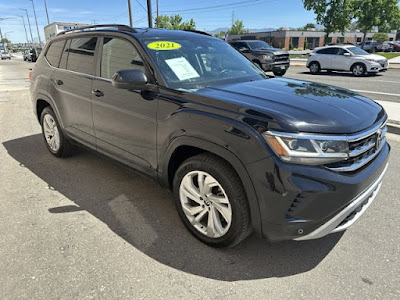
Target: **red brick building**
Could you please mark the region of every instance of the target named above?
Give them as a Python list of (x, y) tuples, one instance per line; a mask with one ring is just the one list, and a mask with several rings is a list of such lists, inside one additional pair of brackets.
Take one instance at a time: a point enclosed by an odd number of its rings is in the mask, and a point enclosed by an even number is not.
[[(322, 31), (305, 31), (283, 30), (279, 30), (275, 31), (251, 33), (246, 33), (238, 35), (233, 35), (229, 37), (229, 41), (238, 40), (262, 40), (268, 43), (273, 47), (282, 48), (287, 50), (292, 49), (313, 49), (324, 45), (325, 33)], [(344, 34), (337, 32), (329, 35), (328, 43), (358, 43), (362, 42), (363, 36), (364, 34), (360, 32), (345, 32)], [(396, 30), (388, 34), (390, 42), (396, 40)], [(376, 33), (372, 32), (367, 34), (367, 40), (372, 40), (372, 36)]]

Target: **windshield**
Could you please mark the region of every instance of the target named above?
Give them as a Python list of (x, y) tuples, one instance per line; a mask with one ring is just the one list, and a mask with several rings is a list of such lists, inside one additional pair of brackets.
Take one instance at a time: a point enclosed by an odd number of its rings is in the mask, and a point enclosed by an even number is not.
[(365, 51), (360, 48), (356, 47), (350, 47), (346, 49), (355, 55), (369, 55), (369, 53)]
[(250, 41), (252, 42), (247, 42), (247, 43), (251, 49), (252, 50), (261, 50), (271, 48), (271, 46), (265, 42), (263, 41)]
[(214, 38), (206, 38), (202, 37), (198, 38), (183, 38), (179, 37), (161, 41), (153, 39), (142, 40), (145, 48), (157, 66), (168, 86), (175, 89), (194, 90), (210, 86), (239, 82), (260, 80), (268, 77), (252, 63), (236, 50), (224, 41)]

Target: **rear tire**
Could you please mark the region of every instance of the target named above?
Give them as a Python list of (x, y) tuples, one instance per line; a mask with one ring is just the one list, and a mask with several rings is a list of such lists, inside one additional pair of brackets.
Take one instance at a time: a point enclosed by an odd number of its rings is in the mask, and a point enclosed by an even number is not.
[(43, 111), (40, 118), (42, 128), (42, 132), (46, 145), (48, 149), (54, 156), (59, 157), (67, 157), (71, 155), (74, 151), (74, 147), (71, 143), (65, 136), (53, 111), (50, 107), (46, 107)]
[(250, 214), (246, 194), (242, 184), (232, 166), (222, 159), (210, 153), (203, 153), (188, 159), (179, 167), (174, 177), (173, 188), (175, 203), (180, 217), (187, 228), (196, 238), (208, 245), (214, 247), (231, 247), (241, 242), (251, 233), (252, 229), (250, 223)]
[(311, 62), (309, 66), (310, 73), (314, 75), (319, 74), (321, 70), (320, 64), (317, 62)]

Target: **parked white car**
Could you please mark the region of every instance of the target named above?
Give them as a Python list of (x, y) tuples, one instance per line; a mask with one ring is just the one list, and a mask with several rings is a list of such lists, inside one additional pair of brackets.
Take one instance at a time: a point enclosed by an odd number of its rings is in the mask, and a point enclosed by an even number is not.
[(2, 60), (7, 59), (11, 59), (11, 55), (7, 52), (2, 52), (1, 54), (1, 58)]
[(367, 53), (366, 51), (352, 45), (335, 45), (333, 46), (328, 46), (315, 49), (311, 54), (307, 62), (307, 66), (312, 74), (318, 74), (321, 70), (336, 71), (348, 71), (352, 72), (354, 76), (362, 76), (371, 73), (376, 73), (388, 70), (387, 69), (389, 64), (387, 59), (381, 56)]

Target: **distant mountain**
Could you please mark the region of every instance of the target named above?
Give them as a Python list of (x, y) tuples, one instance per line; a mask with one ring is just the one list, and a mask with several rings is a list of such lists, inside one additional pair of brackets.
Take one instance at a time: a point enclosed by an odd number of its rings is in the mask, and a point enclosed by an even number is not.
[[(213, 34), (220, 33), (221, 31), (225, 31), (225, 32), (229, 30), (231, 28), (227, 27), (220, 27), (222, 28), (217, 28), (213, 30), (207, 30), (208, 33)], [(251, 32), (261, 32), (272, 31), (276, 29), (274, 28), (270, 28), (252, 29), (247, 29), (247, 28), (245, 29)]]

